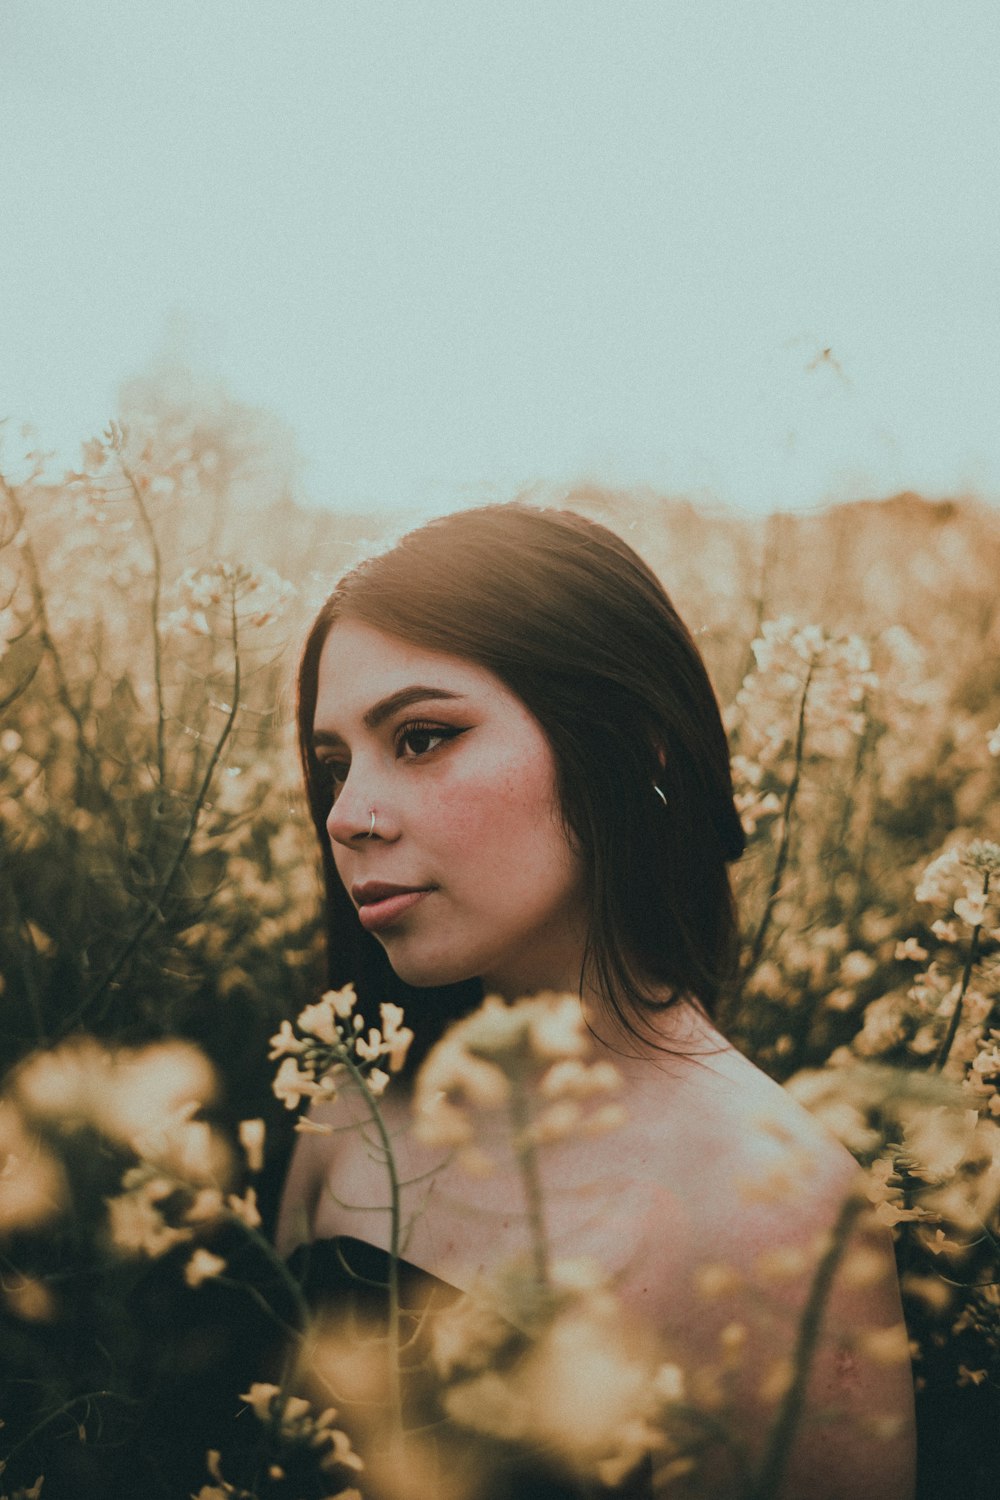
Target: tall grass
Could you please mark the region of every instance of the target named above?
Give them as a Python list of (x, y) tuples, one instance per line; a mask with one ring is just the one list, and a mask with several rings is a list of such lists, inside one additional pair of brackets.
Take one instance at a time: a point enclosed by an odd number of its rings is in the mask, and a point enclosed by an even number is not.
[[(38, 454), (0, 478), (0, 996), (6, 1093), (0, 1109), (0, 1277), (8, 1403), (0, 1445), (6, 1496), (27, 1495), (43, 1473), (46, 1500), (65, 1494), (186, 1495), (203, 1482), (206, 1449), (253, 1449), (248, 1423), (233, 1425), (240, 1391), (281, 1368), (283, 1340), (303, 1336), (306, 1312), (265, 1238), (290, 1143), (290, 1117), (273, 1095), (266, 1040), (322, 989), (318, 882), (290, 736), (289, 685), (295, 646), (318, 599), (365, 545), (367, 523), (299, 509), (253, 415), (219, 400), (208, 414), (140, 391), (124, 424), (85, 444), (81, 470), (53, 481)], [(738, 876), (746, 936), (741, 974), (725, 1005), (726, 1030), (754, 1060), (828, 1116), (868, 1168), (876, 1210), (895, 1229), (926, 1437), (924, 1493), (932, 1495), (937, 1469), (962, 1476), (963, 1494), (985, 1494), (1000, 1392), (1000, 1093), (1000, 797), (1000, 516), (971, 503), (931, 505), (914, 497), (759, 523), (642, 497), (585, 492), (559, 497), (618, 528), (656, 567), (702, 646), (725, 706), (749, 851)], [(140, 1059), (149, 1079), (175, 1068), (197, 1105), (150, 1145), (120, 1101)], [(328, 1428), (299, 1413), (295, 1451), (328, 1453)], [(331, 1494), (352, 1475), (333, 1463), (299, 1482), (303, 1493)], [(286, 1397), (255, 1399), (276, 1443), (289, 1421)], [(956, 1143), (953, 1108), (911, 1080), (952, 1085), (965, 1132)], [(244, 1121), (266, 1120), (266, 1158), (255, 1162)], [(856, 1074), (858, 1060), (896, 1071)]]

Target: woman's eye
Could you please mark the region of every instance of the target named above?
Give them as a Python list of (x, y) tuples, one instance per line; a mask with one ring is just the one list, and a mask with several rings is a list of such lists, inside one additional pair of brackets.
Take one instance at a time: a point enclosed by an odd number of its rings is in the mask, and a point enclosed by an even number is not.
[[(451, 726), (412, 724), (402, 727), (397, 737), (397, 754), (399, 758), (408, 759), (418, 758), (436, 748), (439, 743), (457, 737), (462, 731)], [(410, 753), (405, 755), (404, 749), (408, 749)]]

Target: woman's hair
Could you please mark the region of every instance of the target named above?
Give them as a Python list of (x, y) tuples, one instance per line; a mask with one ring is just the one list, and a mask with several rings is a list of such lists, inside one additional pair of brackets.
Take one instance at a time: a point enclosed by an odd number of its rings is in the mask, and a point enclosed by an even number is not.
[(298, 677), (298, 737), (312, 814), (322, 851), (327, 897), (329, 981), (335, 988), (353, 980), (364, 1008), (414, 998), (435, 1031), (482, 996), (478, 979), (436, 991), (411, 989), (395, 976), (380, 944), (363, 930), (335, 869), (325, 824), (331, 795), (311, 744), (320, 656), (333, 623), (348, 617), (423, 648), (455, 655), (490, 671), (520, 699), (539, 723), (553, 751), (563, 823), (585, 866), (590, 918), (585, 970), (619, 1024), (636, 1039), (653, 1041), (642, 1021), (666, 1002), (650, 997), (650, 984), (697, 1000), (710, 1013), (737, 959), (737, 924), (727, 865), (743, 853), (744, 835), (734, 804), (727, 742), (714, 692), (694, 641), (653, 572), (623, 540), (602, 525), (569, 511), (538, 509), (518, 501), (464, 511), (433, 520), (345, 574), (320, 611), (306, 640)]

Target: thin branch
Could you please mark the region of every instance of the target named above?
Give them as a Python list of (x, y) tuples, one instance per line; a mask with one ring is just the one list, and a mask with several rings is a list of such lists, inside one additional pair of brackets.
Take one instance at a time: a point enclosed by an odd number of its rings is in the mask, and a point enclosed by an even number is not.
[(86, 759), (96, 765), (95, 751), (87, 739), (82, 717), (70, 691), (61, 655), (51, 630), (40, 571), (33, 544), (27, 530), (27, 516), (16, 490), (1, 473), (0, 484), (13, 510), (19, 533), (23, 532), (25, 538), (22, 552), (26, 562), (32, 600), (39, 624), (39, 637), (44, 651), (51, 659), (55, 676), (58, 699), (74, 723), (80, 760)]
[(147, 536), (153, 565), (153, 586), (150, 605), (153, 651), (153, 668), (157, 713), (157, 735), (156, 739), (158, 784), (162, 791), (166, 780), (165, 757), (165, 712), (162, 667), (162, 642), (160, 622), (162, 583), (162, 558), (156, 533), (138, 483), (118, 446), (116, 450), (122, 471), (129, 484)]
[(27, 689), (31, 684), (37, 672), (39, 663), (36, 661), (29, 671), (26, 677), (18, 684), (4, 697), (0, 699), (0, 713), (5, 712)]
[(114, 1399), (128, 1405), (139, 1406), (137, 1399), (112, 1390), (98, 1390), (70, 1399), (48, 1415), (10, 1448), (0, 1461), (0, 1465), (5, 1468), (12, 1457), (54, 1421), (73, 1410), (78, 1405), (100, 1399)]
[(790, 851), (791, 831), (791, 815), (800, 784), (806, 727), (806, 708), (816, 662), (814, 657), (810, 662), (799, 705), (792, 777), (787, 790), (782, 815), (782, 835), (765, 906), (744, 967), (744, 973), (749, 974), (756, 966), (761, 956)]
[(865, 1206), (865, 1198), (853, 1192), (842, 1204), (826, 1250), (819, 1263), (798, 1328), (793, 1356), (793, 1376), (770, 1434), (764, 1456), (751, 1491), (751, 1500), (771, 1500), (778, 1493), (797, 1428), (804, 1412), (808, 1377), (821, 1332), (823, 1318), (836, 1270), (856, 1220)]
[(149, 929), (158, 918), (162, 918), (162, 908), (173, 887), (191, 847), (212, 779), (224, 748), (230, 737), (238, 713), (241, 688), (241, 675), (235, 589), (231, 601), (231, 637), (233, 653), (233, 679), (232, 704), (221, 733), (213, 748), (196, 796), (186, 831), (166, 874), (156, 899), (150, 902), (148, 911), (107, 971), (65, 1023), (64, 1032), (76, 1024), (92, 1005), (105, 996), (111, 985), (138, 948)]
[[(940, 1073), (945, 1066), (957, 1033), (963, 1010), (964, 1000), (978, 955), (982, 923), (973, 925), (970, 943), (959, 991), (946, 1034), (933, 1065), (933, 1071)], [(982, 895), (988, 896), (990, 885), (990, 871), (984, 874)]]

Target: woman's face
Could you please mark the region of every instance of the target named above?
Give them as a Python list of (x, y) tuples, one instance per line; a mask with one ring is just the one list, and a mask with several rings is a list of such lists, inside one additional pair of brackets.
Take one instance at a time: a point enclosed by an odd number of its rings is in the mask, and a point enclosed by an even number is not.
[[(523, 703), (490, 672), (459, 657), (427, 650), (347, 617), (332, 626), (320, 658), (314, 732), (316, 755), (332, 778), (333, 800), (327, 823), (336, 868), (363, 925), (380, 940), (396, 973), (409, 984), (428, 987), (479, 977), (487, 989), (511, 997), (547, 988), (577, 990), (586, 934), (583, 868), (560, 823), (554, 757), (543, 731)], [(380, 886), (404, 887), (403, 892), (385, 892)]]

